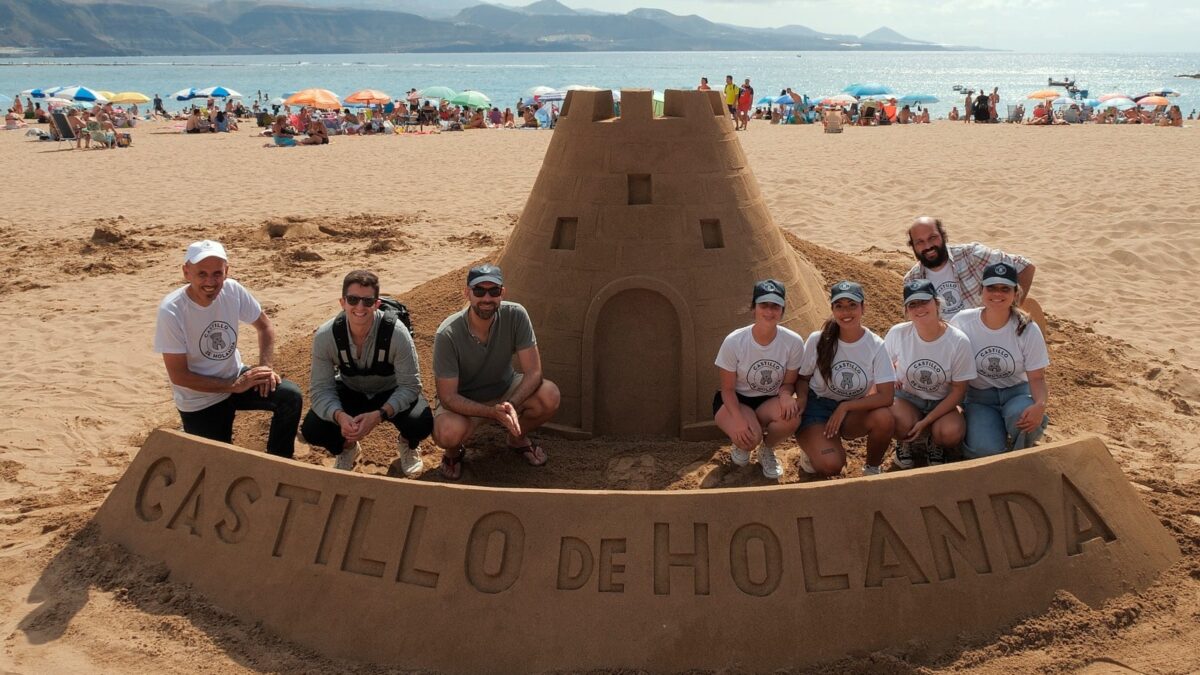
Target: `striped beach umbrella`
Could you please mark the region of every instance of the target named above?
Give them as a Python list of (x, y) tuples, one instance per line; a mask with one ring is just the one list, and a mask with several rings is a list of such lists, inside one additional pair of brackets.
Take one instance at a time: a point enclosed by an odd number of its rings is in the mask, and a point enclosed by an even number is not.
[(107, 102), (107, 98), (102, 96), (95, 91), (83, 86), (72, 86), (53, 92), (53, 96), (83, 102)]
[(239, 92), (222, 86), (214, 86), (195, 90), (195, 97), (199, 98), (201, 97), (206, 98), (210, 97), (217, 98), (241, 98), (242, 96)]

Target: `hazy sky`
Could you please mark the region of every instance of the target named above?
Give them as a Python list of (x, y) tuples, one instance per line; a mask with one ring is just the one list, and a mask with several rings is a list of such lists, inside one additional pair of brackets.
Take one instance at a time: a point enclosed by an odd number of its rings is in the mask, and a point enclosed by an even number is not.
[(717, 22), (753, 26), (805, 25), (821, 32), (861, 35), (885, 25), (914, 39), (1023, 51), (1085, 52), (1200, 51), (1200, 0), (938, 0), (685, 0), (561, 0), (569, 7), (623, 12), (640, 7), (652, 7), (683, 15), (696, 14)]

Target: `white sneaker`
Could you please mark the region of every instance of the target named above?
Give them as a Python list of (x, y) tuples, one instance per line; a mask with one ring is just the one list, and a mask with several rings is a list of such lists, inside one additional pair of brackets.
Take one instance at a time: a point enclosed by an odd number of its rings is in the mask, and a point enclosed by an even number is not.
[(730, 453), (732, 462), (738, 466), (747, 466), (750, 460), (750, 453), (734, 445), (731, 449)]
[(908, 442), (900, 442), (897, 447), (894, 454), (894, 464), (901, 469), (909, 469), (913, 468), (914, 464), (911, 446)]
[(335, 461), (334, 468), (338, 470), (349, 471), (353, 471), (356, 459), (361, 449), (360, 444), (356, 442), (352, 447), (343, 449), (341, 454), (337, 455)]
[(863, 471), (863, 476), (868, 476), (881, 475), (882, 471), (882, 466), (873, 466), (864, 464)]
[(420, 473), (423, 466), (418, 449), (410, 448), (407, 441), (402, 436), (398, 441), (400, 456), (400, 465), (402, 470), (405, 475), (411, 477)]
[(798, 458), (798, 463), (801, 470), (808, 474), (813, 475), (817, 473), (813, 467), (810, 458), (802, 449)]
[(759, 462), (762, 467), (762, 471), (764, 476), (769, 479), (777, 479), (783, 476), (783, 469), (776, 457), (774, 449), (768, 447), (764, 445), (759, 448)]

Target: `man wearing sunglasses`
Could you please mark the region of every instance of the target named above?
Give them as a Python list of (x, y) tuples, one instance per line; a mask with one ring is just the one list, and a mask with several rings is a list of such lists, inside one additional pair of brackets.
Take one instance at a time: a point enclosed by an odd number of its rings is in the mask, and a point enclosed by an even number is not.
[[(185, 432), (225, 443), (232, 442), (234, 416), (237, 410), (265, 410), (273, 412), (267, 444), (268, 454), (291, 458), (294, 451), (294, 442), (303, 402), (299, 387), (273, 371), (274, 331), (272, 323), (255, 298), (236, 281), (228, 278), (228, 259), (224, 247), (219, 242), (204, 240), (191, 244), (186, 251), (183, 273), (188, 283), (167, 295), (158, 308), (154, 350), (162, 355)], [(243, 364), (238, 346), (239, 323), (250, 323), (258, 336), (259, 365), (248, 367)]]
[(406, 476), (417, 475), (423, 467), (416, 447), (432, 432), (433, 420), (426, 399), (422, 396), (416, 351), (409, 331), (397, 315), (381, 310), (379, 278), (368, 270), (355, 270), (345, 276), (339, 301), (342, 312), (318, 328), (313, 340), (310, 388), (311, 406), (301, 427), (301, 434), (309, 443), (324, 448), (336, 457), (335, 468), (352, 472), (361, 447), (360, 441), (379, 425), (389, 421), (399, 432), (397, 440), (401, 469)]
[[(434, 440), (444, 451), (441, 471), (446, 478), (456, 481), (461, 475), (464, 446), (480, 423), (490, 420), (500, 424), (507, 432), (508, 447), (519, 454), (532, 466), (543, 466), (548, 459), (545, 451), (528, 434), (553, 418), (559, 406), (560, 394), (556, 385), (542, 376), (542, 366), (531, 321), (524, 307), (505, 300), (502, 271), (496, 265), (485, 264), (470, 268), (464, 293), (469, 306), (444, 320), (437, 331), (434, 346), (434, 368), (439, 406), (434, 415)], [(511, 365), (515, 353), (522, 372), (516, 372)]]

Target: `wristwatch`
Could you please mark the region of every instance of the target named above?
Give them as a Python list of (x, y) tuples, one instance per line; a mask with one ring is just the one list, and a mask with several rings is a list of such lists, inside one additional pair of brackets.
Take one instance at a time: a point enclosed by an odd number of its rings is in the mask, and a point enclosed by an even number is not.
[(386, 411), (386, 408), (382, 407), (378, 409), (381, 415), (381, 422), (384, 421), (389, 420), (390, 418)]

